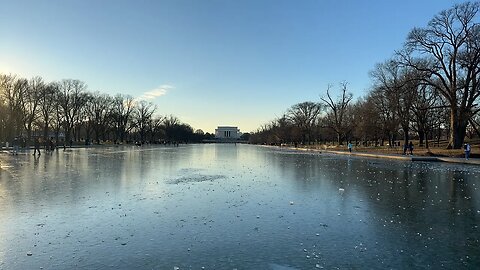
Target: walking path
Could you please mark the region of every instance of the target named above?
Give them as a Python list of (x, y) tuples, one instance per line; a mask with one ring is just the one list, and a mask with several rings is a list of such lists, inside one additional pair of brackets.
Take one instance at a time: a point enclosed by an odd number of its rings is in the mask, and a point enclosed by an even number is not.
[(418, 156), (413, 155), (387, 154), (376, 153), (360, 152), (337, 151), (333, 150), (310, 149), (306, 148), (299, 148), (287, 147), (288, 149), (293, 150), (308, 151), (325, 153), (332, 154), (347, 155), (365, 157), (373, 158), (392, 159), (410, 161), (440, 162), (457, 163), (463, 164), (480, 165), (480, 159), (471, 159), (467, 160), (463, 158), (445, 157)]

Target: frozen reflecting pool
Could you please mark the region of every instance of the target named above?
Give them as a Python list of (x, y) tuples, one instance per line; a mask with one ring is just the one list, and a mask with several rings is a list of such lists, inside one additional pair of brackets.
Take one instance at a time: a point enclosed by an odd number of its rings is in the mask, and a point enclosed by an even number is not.
[(38, 158), (28, 154), (13, 156), (2, 154), (0, 176), (0, 269), (323, 269), (348, 269), (357, 268), (380, 269), (471, 269), (480, 266), (480, 171), (479, 167), (438, 163), (407, 162), (292, 152), (258, 146), (214, 144), (173, 147), (121, 147), (60, 150), (51, 155), (43, 154)]

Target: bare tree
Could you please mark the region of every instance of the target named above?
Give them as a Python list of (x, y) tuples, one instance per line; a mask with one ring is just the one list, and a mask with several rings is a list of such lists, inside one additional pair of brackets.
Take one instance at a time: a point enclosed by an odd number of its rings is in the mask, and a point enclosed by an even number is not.
[[(278, 139), (280, 144), (281, 143), (286, 143), (294, 141), (299, 141), (301, 138), (295, 131), (296, 128), (294, 123), (289, 119), (288, 115), (285, 114), (280, 117), (274, 120), (276, 128), (273, 131)], [(313, 133), (315, 124), (316, 126), (316, 122), (314, 122), (312, 128), (311, 133)], [(317, 117), (318, 119), (318, 114)]]
[(427, 85), (420, 85), (417, 92), (413, 105), (412, 109), (416, 125), (414, 128), (416, 129), (419, 136), (419, 145), (421, 146), (425, 145), (428, 149), (429, 145), (428, 140), (429, 136), (433, 134), (433, 127), (434, 127), (436, 118), (434, 116), (437, 112), (436, 108), (440, 107), (439, 102), (438, 94), (436, 93), (434, 88)]
[(370, 74), (374, 81), (377, 91), (383, 91), (386, 98), (387, 98), (392, 110), (398, 117), (399, 122), (402, 128), (404, 136), (404, 144), (408, 144), (409, 140), (410, 128), (413, 116), (413, 104), (417, 94), (417, 90), (420, 84), (420, 80), (417, 76), (419, 73), (412, 69), (407, 68), (401, 65), (397, 61), (389, 60), (384, 63), (376, 65), (376, 67)]
[(341, 93), (339, 97), (335, 100), (332, 99), (330, 92), (332, 86), (330, 84), (327, 88), (326, 93), (326, 97), (322, 97), (321, 100), (324, 104), (327, 109), (327, 115), (325, 119), (325, 123), (327, 127), (333, 130), (337, 136), (337, 142), (339, 145), (343, 143), (342, 142), (351, 125), (347, 120), (348, 106), (353, 97), (352, 93), (347, 93), (347, 83), (345, 82), (340, 83), (341, 89)]
[(321, 110), (321, 106), (319, 103), (307, 101), (293, 105), (287, 112), (285, 121), (287, 119), (292, 122), (294, 126), (298, 127), (302, 132), (302, 143), (309, 143), (312, 139), (313, 132), (314, 128), (317, 123)]
[(384, 128), (382, 128), (386, 123), (382, 124), (382, 114), (379, 109), (373, 101), (373, 98), (370, 96), (363, 100), (358, 100), (354, 106), (354, 114), (356, 115), (354, 135), (356, 137), (363, 141), (365, 145), (370, 141), (376, 141), (381, 138), (384, 134)]
[[(109, 95), (98, 93), (100, 92), (95, 92), (88, 95), (88, 100), (85, 105), (86, 109), (87, 118), (89, 125), (93, 131), (95, 138), (94, 138), (97, 144), (100, 144), (100, 139), (105, 137), (106, 130), (108, 126), (109, 117), (111, 114), (113, 103), (113, 99)], [(87, 131), (87, 139), (91, 138), (90, 137)]]
[(0, 140), (4, 141), (6, 138), (6, 134), (7, 130), (9, 130), (7, 121), (8, 119), (8, 111), (4, 97), (1, 94), (0, 96)]
[(380, 129), (382, 130), (383, 135), (380, 139), (382, 140), (381, 144), (382, 144), (386, 137), (387, 138), (391, 146), (395, 140), (398, 131), (399, 122), (399, 118), (397, 114), (394, 109), (396, 102), (391, 99), (382, 88), (377, 87), (372, 90), (367, 98), (368, 102), (374, 103), (374, 108), (376, 108), (379, 118)]
[(181, 124), (179, 119), (176, 117), (172, 115), (171, 115), (164, 118), (162, 124), (163, 124), (162, 127), (165, 133), (166, 139), (171, 141), (172, 140), (174, 139), (175, 135), (175, 128), (176, 126)]
[(141, 100), (137, 105), (134, 112), (134, 118), (133, 116), (135, 126), (140, 136), (140, 143), (144, 143), (146, 138), (147, 130), (152, 127), (152, 116), (155, 112), (156, 111), (156, 107), (153, 103), (145, 101), (146, 100)]
[(28, 86), (28, 81), (24, 79), (15, 77), (14, 75), (0, 75), (0, 89), (2, 90), (2, 94), (5, 100), (8, 113), (5, 120), (9, 128), (6, 131), (6, 139), (11, 140), (15, 136), (20, 135), (23, 129), (22, 119), (23, 117), (22, 106), (21, 102), (22, 98), (22, 94)]
[(86, 85), (83, 81), (69, 79), (65, 79), (60, 82), (59, 87), (59, 103), (61, 111), (61, 120), (63, 124), (65, 135), (65, 143), (69, 142), (74, 138), (71, 136), (74, 136), (73, 131), (74, 127), (80, 122), (81, 118), (81, 111), (86, 101)]
[(193, 128), (187, 124), (181, 123), (175, 116), (165, 117), (152, 117), (157, 108), (151, 103), (144, 101), (137, 102), (132, 96), (118, 95), (114, 97), (104, 94), (88, 92), (86, 84), (80, 80), (66, 79), (59, 82), (45, 83), (41, 77), (35, 77), (29, 80), (12, 75), (0, 74), (0, 141), (10, 140), (17, 136), (26, 136), (29, 143), (31, 135), (35, 132), (42, 132), (45, 140), (54, 132), (57, 145), (61, 144), (61, 137), (64, 137), (64, 146), (75, 139), (79, 140), (85, 136), (88, 142), (93, 134), (96, 141), (100, 143), (100, 138), (107, 139), (112, 132), (115, 142), (128, 140), (135, 136), (140, 136), (141, 142), (146, 140), (155, 141), (168, 137), (175, 140), (192, 141), (201, 141), (206, 134), (195, 134)]
[(123, 142), (126, 138), (127, 133), (132, 129), (132, 114), (135, 108), (135, 101), (132, 96), (124, 95), (119, 94), (114, 97), (112, 110), (111, 114), (111, 118), (113, 119), (113, 127), (115, 135), (115, 141)]
[(58, 83), (49, 83), (40, 89), (39, 97), (39, 101), (40, 121), (42, 126), (43, 132), (43, 137), (45, 142), (48, 139), (50, 127), (55, 118), (55, 110), (58, 103), (56, 97), (58, 97)]
[(155, 116), (157, 117), (153, 117), (151, 125), (152, 130), (151, 139), (149, 140), (153, 141), (157, 141), (157, 142), (161, 139), (165, 139), (165, 130), (163, 129), (163, 125), (164, 117), (162, 116)]
[(27, 87), (23, 88), (23, 92), (21, 98), (22, 115), (23, 125), (26, 132), (27, 138), (27, 142), (29, 143), (31, 139), (32, 131), (32, 125), (34, 121), (38, 118), (38, 111), (42, 93), (45, 86), (42, 78), (37, 76), (38, 77), (34, 77), (28, 82)]
[[(416, 28), (411, 31), (407, 39), (405, 50), (399, 53), (402, 64), (412, 67), (428, 74), (422, 81), (432, 86), (447, 100), (450, 111), (450, 121), (449, 148), (461, 148), (464, 138), (469, 119), (480, 110), (476, 103), (479, 93), (478, 77), (480, 70), (480, 26), (475, 20), (480, 6), (478, 2), (467, 2), (456, 5), (452, 8), (441, 12), (432, 19), (425, 28)], [(414, 56), (423, 57), (419, 59)]]

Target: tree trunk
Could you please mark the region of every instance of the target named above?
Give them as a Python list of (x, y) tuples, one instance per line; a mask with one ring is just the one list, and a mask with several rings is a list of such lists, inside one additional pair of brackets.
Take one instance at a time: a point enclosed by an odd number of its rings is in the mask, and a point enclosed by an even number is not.
[(419, 130), (418, 132), (419, 140), (419, 146), (422, 147), (424, 145), (425, 133), (423, 130)]
[(45, 142), (47, 141), (48, 137), (49, 127), (48, 122), (45, 122), (43, 130), (43, 137)]
[(26, 146), (29, 147), (30, 145), (30, 143), (32, 135), (32, 131), (31, 124), (29, 124), (26, 131), (27, 133), (27, 139)]
[(120, 142), (123, 143), (125, 138), (124, 133), (123, 131), (120, 131)]
[(442, 131), (440, 123), (439, 122), (438, 127), (437, 132), (438, 130), (437, 139), (437, 146), (441, 145), (440, 144), (440, 141), (442, 133)]
[[(57, 147), (59, 143), (59, 138), (60, 128), (58, 127), (56, 127), (55, 132), (55, 143)], [(64, 137), (65, 139), (65, 134)]]
[(457, 108), (451, 108), (450, 119), (449, 142), (447, 148), (448, 149), (461, 149), (463, 144), (466, 132), (466, 128), (468, 123), (468, 119), (466, 119), (467, 117), (463, 114), (459, 115), (458, 113), (457, 115)]
[(409, 129), (408, 125), (406, 126), (402, 125), (402, 128), (404, 132), (404, 145), (408, 145), (409, 141)]
[(93, 129), (94, 137), (95, 137), (94, 140), (95, 141), (97, 142), (95, 143), (99, 145), (100, 144), (99, 139), (100, 135), (98, 130), (99, 128), (97, 124), (95, 124)]
[(424, 134), (425, 140), (425, 145), (426, 149), (429, 149), (429, 146), (428, 133), (426, 130)]
[(70, 136), (71, 131), (69, 130), (65, 130), (64, 139), (64, 147), (71, 139), (71, 134)]
[(460, 149), (462, 148), (466, 132), (466, 126), (468, 125), (461, 123), (460, 123), (456, 125), (456, 126), (453, 130), (453, 138), (450, 139), (449, 144), (450, 145), (451, 144), (452, 145), (453, 149)]

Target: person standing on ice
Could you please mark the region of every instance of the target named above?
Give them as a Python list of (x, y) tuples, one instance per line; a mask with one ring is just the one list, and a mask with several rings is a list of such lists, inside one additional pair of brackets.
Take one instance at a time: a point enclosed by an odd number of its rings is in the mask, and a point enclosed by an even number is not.
[(469, 145), (467, 142), (464, 146), (465, 155), (465, 159), (468, 160), (470, 155), (471, 149), (470, 143)]
[(40, 150), (40, 142), (39, 138), (35, 138), (34, 143), (34, 151), (33, 155), (35, 155), (38, 150), (39, 157), (41, 155)]
[(12, 154), (14, 155), (18, 155), (20, 141), (18, 137), (14, 137), (12, 144), (13, 148)]

